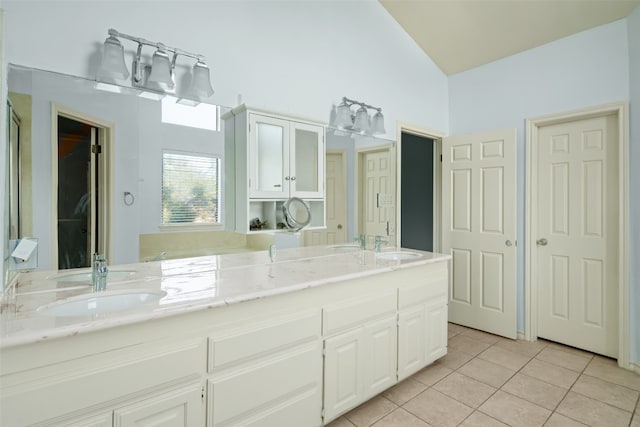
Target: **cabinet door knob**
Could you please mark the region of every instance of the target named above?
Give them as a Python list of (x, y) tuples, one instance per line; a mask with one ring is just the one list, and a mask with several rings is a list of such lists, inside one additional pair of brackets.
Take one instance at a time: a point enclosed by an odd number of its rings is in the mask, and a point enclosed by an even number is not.
[(295, 175), (294, 177), (293, 175), (290, 179), (293, 181), (297, 180), (296, 179)]
[(291, 179), (289, 178), (291, 177), (287, 176), (286, 175), (285, 180), (289, 181)]

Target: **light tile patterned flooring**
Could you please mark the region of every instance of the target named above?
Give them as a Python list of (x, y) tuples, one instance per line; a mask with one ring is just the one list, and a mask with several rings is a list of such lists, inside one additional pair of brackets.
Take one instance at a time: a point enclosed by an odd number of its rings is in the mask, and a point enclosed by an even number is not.
[(577, 426), (612, 427), (640, 427), (640, 375), (618, 368), (615, 361), (577, 349), (542, 340), (531, 342), (511, 340), (449, 323), (449, 343), (447, 356), (329, 424), (330, 427), (394, 427), (503, 426), (522, 427), (537, 426), (570, 427)]

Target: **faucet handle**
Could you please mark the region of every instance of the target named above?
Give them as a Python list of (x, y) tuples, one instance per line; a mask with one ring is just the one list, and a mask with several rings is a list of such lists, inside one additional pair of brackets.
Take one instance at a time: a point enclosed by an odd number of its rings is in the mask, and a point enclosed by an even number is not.
[(382, 236), (376, 235), (374, 238), (374, 248), (376, 252), (379, 252), (382, 246), (388, 244), (388, 240), (382, 238)]

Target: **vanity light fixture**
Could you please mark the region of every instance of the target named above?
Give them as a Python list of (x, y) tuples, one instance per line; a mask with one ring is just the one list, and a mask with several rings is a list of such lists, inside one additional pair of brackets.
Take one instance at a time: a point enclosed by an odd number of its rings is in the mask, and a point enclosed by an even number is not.
[[(119, 32), (114, 29), (108, 29), (109, 37), (105, 40), (102, 60), (96, 77), (98, 81), (112, 83), (116, 80), (123, 80), (128, 78), (129, 72), (125, 64), (124, 55), (124, 49), (119, 38), (130, 40), (138, 44), (137, 50), (132, 67), (132, 85), (137, 88), (165, 94), (176, 94), (175, 73), (176, 60), (179, 55), (195, 58), (196, 62), (193, 67), (190, 87), (183, 95), (187, 98), (199, 102), (211, 96), (214, 92), (210, 80), (210, 74), (203, 55), (191, 53), (178, 48), (167, 46), (162, 43), (151, 41)], [(156, 48), (151, 64), (142, 63), (142, 46), (151, 46)]]
[[(341, 102), (336, 109), (336, 114), (334, 124), (338, 129), (345, 130), (351, 130), (365, 134), (385, 134), (386, 132), (384, 125), (384, 118), (381, 112), (381, 108), (377, 107), (358, 101), (343, 97)], [(353, 105), (360, 106), (354, 114), (351, 108)], [(371, 117), (368, 112), (369, 109), (376, 110), (376, 113)]]

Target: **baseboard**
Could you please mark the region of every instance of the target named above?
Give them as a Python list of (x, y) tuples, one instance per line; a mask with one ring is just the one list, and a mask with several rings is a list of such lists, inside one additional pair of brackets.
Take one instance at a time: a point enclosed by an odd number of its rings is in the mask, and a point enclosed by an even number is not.
[(638, 363), (630, 362), (629, 365), (629, 369), (639, 374), (640, 374), (640, 364)]
[(517, 339), (520, 340), (526, 340), (525, 337), (525, 333), (520, 331), (517, 331)]

